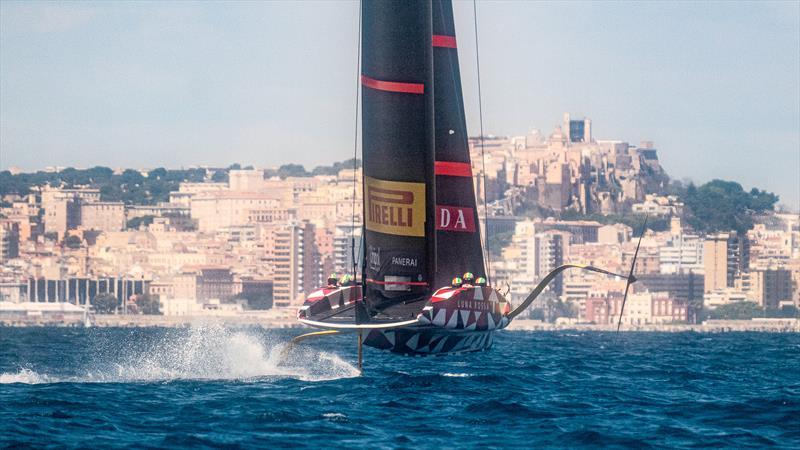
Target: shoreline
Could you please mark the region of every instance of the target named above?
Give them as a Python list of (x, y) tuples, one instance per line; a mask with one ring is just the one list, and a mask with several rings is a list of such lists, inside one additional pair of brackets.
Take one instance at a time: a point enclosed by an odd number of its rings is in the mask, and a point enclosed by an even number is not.
[[(92, 317), (90, 327), (105, 328), (187, 328), (195, 326), (219, 325), (226, 326), (257, 326), (269, 329), (314, 329), (290, 319), (252, 315), (230, 316), (211, 316), (205, 315), (189, 316), (127, 315), (96, 315)], [(665, 324), (623, 325), (620, 330), (624, 332), (689, 332), (708, 333), (731, 332), (767, 332), (800, 333), (800, 319), (754, 319), (752, 320), (710, 320), (700, 324)], [(509, 331), (581, 331), (616, 332), (616, 326), (611, 324), (599, 324), (549, 323), (535, 320), (517, 319), (505, 329)], [(0, 320), (0, 327), (84, 327), (84, 319), (65, 318), (61, 320), (27, 317), (14, 320)]]

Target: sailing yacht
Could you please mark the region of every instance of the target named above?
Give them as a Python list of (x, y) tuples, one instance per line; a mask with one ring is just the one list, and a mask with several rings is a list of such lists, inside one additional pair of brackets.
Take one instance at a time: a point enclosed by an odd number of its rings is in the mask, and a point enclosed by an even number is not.
[(361, 6), (361, 105), (363, 164), (363, 249), (360, 279), (350, 285), (323, 287), (310, 294), (298, 312), (299, 322), (328, 331), (309, 334), (314, 335), (349, 331), (359, 333), (359, 351), (362, 344), (407, 355), (444, 354), (485, 350), (492, 346), (494, 332), (503, 328), (532, 301), (559, 272), (574, 267), (615, 275), (595, 267), (563, 265), (544, 278), (524, 302), (513, 309), (504, 296), (491, 285), (451, 285), (450, 280), (468, 271), (483, 278), (487, 276), (467, 135), (452, 5), (450, 0), (367, 0)]
[(451, 279), (469, 271), (481, 277), (486, 275), (462, 95), (452, 4), (447, 0), (417, 0), (405, 2), (367, 1), (362, 4), (361, 66), (362, 114), (364, 251), (361, 280), (354, 285), (325, 287), (310, 294), (299, 312), (299, 321), (319, 328), (365, 330), (364, 345), (406, 354), (432, 354), (482, 350), (492, 346), (492, 332), (506, 326), (510, 305), (497, 290), (489, 286), (450, 286)]

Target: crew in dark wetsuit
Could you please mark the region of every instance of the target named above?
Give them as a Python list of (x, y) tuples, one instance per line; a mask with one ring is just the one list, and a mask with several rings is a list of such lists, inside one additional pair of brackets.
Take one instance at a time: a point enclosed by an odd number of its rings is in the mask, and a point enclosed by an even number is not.
[(472, 287), (475, 280), (475, 279), (474, 275), (470, 272), (466, 272), (463, 276), (463, 286), (466, 287)]
[(336, 274), (332, 272), (327, 279), (327, 287), (330, 288), (334, 288), (338, 287), (338, 278)]
[(462, 286), (463, 282), (463, 280), (459, 277), (455, 277), (451, 282), (451, 287), (454, 288), (459, 288)]

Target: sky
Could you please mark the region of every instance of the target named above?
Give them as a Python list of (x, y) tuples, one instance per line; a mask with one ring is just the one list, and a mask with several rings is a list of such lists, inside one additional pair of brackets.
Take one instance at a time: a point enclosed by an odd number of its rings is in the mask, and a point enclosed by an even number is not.
[[(263, 167), (297, 162), (309, 168), (353, 157), (356, 100), (358, 4), (352, 1), (266, 2), (58, 2), (0, 2), (0, 171), (14, 166), (30, 171), (48, 166), (185, 167), (196, 165), (226, 166), (235, 162)], [(653, 140), (669, 176), (701, 183), (718, 177), (775, 192), (793, 209), (800, 209), (800, 2), (571, 2), (477, 1), (484, 130), (487, 134), (522, 135), (535, 128), (549, 134), (565, 112), (592, 119), (594, 138), (630, 141)], [(479, 129), (473, 2), (455, 0), (454, 4), (469, 134), (478, 135)]]

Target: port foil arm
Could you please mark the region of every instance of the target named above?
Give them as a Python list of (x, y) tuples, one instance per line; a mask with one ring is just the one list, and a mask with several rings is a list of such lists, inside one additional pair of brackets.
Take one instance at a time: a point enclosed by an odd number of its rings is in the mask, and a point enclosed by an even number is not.
[(530, 306), (533, 302), (556, 276), (567, 269), (574, 268), (591, 271), (625, 279), (632, 283), (636, 281), (632, 274), (629, 276), (615, 273), (602, 269), (593, 266), (577, 264), (565, 264), (558, 267), (546, 275), (523, 302), (519, 305), (507, 315), (508, 319), (512, 320), (518, 315)]

